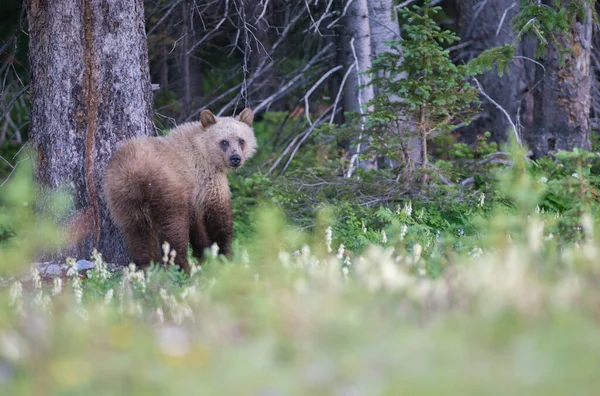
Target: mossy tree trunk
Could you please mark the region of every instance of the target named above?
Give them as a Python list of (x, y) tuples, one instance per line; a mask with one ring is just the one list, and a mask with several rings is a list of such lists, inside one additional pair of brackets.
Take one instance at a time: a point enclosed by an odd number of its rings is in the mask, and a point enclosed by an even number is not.
[[(588, 6), (588, 12), (583, 20), (576, 18), (571, 25), (568, 34), (557, 33), (557, 41), (571, 52), (562, 52), (553, 43), (549, 43), (548, 52), (540, 60), (546, 70), (539, 68), (536, 78), (540, 83), (533, 96), (534, 101), (533, 124), (530, 132), (526, 134), (526, 140), (535, 157), (539, 157), (558, 150), (569, 150), (577, 147), (591, 150), (591, 130), (590, 119), (591, 97), (591, 81), (592, 75), (590, 61), (592, 37), (592, 21), (591, 10)], [(566, 8), (570, 0), (562, 0), (562, 5)]]
[[(457, 0), (457, 9), (459, 16), (459, 35), (464, 43), (469, 43), (460, 53), (460, 61), (466, 62), (478, 56), (484, 51), (488, 49), (513, 43), (517, 36), (517, 32), (512, 29), (511, 21), (519, 11), (519, 3), (512, 0), (498, 0), (482, 3), (471, 0)], [(520, 58), (509, 64), (509, 70), (500, 77), (497, 70), (488, 71), (477, 77), (484, 91), (502, 107), (510, 116), (514, 124), (518, 124), (519, 109), (526, 84), (526, 61)], [(511, 134), (511, 124), (503, 112), (498, 109), (494, 104), (482, 97), (482, 115), (467, 126), (458, 130), (465, 141), (472, 143), (477, 142), (477, 136), (489, 130), (492, 140), (498, 142), (507, 141), (509, 130)]]
[(85, 228), (84, 237), (62, 254), (83, 258), (89, 257), (93, 247), (97, 248), (109, 262), (126, 263), (128, 258), (123, 239), (110, 218), (102, 194), (102, 179), (108, 160), (120, 141), (131, 137), (149, 135), (153, 132), (152, 119), (152, 97), (148, 66), (143, 0), (120, 1), (98, 0), (28, 0), (26, 5), (29, 25), (29, 46), (32, 83), (31, 88), (30, 139), (38, 154), (36, 176), (43, 189), (67, 188), (73, 195), (76, 222)]

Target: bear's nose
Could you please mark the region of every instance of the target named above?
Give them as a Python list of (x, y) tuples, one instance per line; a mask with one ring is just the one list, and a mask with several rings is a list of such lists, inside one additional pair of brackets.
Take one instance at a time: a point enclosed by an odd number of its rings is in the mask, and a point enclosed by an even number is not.
[(241, 163), (241, 156), (236, 154), (234, 156), (233, 154), (230, 158), (231, 165), (235, 167), (239, 167)]

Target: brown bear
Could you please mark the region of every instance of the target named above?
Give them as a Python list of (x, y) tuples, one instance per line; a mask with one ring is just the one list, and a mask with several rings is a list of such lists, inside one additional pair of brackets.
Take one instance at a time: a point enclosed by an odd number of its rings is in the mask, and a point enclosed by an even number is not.
[(110, 159), (103, 182), (103, 189), (111, 216), (124, 234), (129, 251), (135, 263), (143, 269), (152, 261), (161, 262), (161, 244), (167, 241), (176, 252), (175, 263), (184, 270), (188, 270), (186, 255), (189, 241), (192, 247), (194, 256), (201, 259), (205, 248), (210, 247), (214, 242), (218, 245), (222, 254), (230, 255), (233, 232), (233, 219), (227, 175), (228, 170), (241, 167), (255, 152), (257, 144), (252, 128), (253, 112), (249, 109), (244, 109), (237, 118), (227, 117), (217, 117), (209, 110), (201, 111), (200, 122), (185, 123), (170, 131), (167, 136), (136, 138), (125, 142)]

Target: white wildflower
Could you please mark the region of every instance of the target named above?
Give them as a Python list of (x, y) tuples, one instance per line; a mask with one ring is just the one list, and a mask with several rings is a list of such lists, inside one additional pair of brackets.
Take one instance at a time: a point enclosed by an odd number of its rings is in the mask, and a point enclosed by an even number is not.
[(37, 290), (41, 289), (42, 285), (41, 281), (41, 277), (39, 271), (36, 267), (32, 267), (31, 270), (31, 275), (32, 281), (34, 285), (34, 288)]
[(485, 194), (482, 192), (480, 195), (478, 205), (481, 209), (484, 205), (485, 199)]
[(576, 172), (572, 174), (572, 177), (577, 178), (579, 178), (579, 176), (577, 172)]
[(402, 211), (403, 212), (409, 217), (412, 215), (412, 203), (410, 200), (404, 207)]
[(218, 247), (217, 243), (213, 243), (211, 247), (211, 253), (212, 257), (216, 259), (218, 255), (219, 251), (219, 245)]
[(344, 255), (345, 247), (343, 243), (341, 243), (338, 249), (337, 256), (335, 256), (339, 259), (342, 259)]
[(344, 279), (348, 279), (349, 275), (349, 269), (347, 267), (343, 267), (342, 270), (342, 272)]
[(424, 214), (424, 209), (423, 207), (420, 211), (418, 216), (417, 217), (417, 218), (420, 222), (423, 218)]
[(134, 285), (140, 288), (143, 293), (146, 289), (146, 279), (145, 274), (143, 270), (136, 270), (136, 267), (134, 263), (130, 263), (129, 267), (125, 272), (125, 278)]
[(19, 311), (22, 307), (23, 301), (23, 291), (21, 282), (17, 280), (17, 281), (13, 282), (10, 288), (9, 305), (12, 307), (16, 307)]
[(420, 261), (422, 252), (423, 250), (422, 246), (418, 243), (416, 243), (413, 247), (413, 263), (416, 263)]
[(365, 224), (364, 225), (364, 221), (361, 220), (362, 226), (362, 232), (365, 233), (367, 232), (367, 228)]
[(95, 249), (93, 249), (92, 254), (92, 262), (94, 265), (94, 269), (101, 279), (107, 279), (110, 277), (110, 273), (108, 270), (107, 265), (102, 258), (101, 254)]
[(352, 264), (349, 256), (345, 256), (347, 257), (344, 260), (344, 265), (347, 267), (351, 266)]
[(401, 231), (399, 237), (399, 238), (401, 242), (404, 238), (407, 232), (408, 228), (406, 224), (403, 224), (401, 228)]
[(33, 305), (41, 309), (41, 311), (47, 314), (50, 314), (50, 310), (51, 300), (49, 296), (44, 295), (43, 291), (39, 289), (35, 296), (33, 301)]
[(547, 184), (548, 178), (544, 176), (543, 176), (539, 179), (540, 182), (545, 184), (546, 182)]
[(190, 277), (192, 277), (199, 271), (201, 271), (201, 266), (196, 265), (196, 263), (190, 259), (188, 259), (188, 265), (190, 269)]
[(175, 265), (175, 260), (174, 262), (177, 253), (176, 250), (172, 249), (169, 255), (169, 265), (171, 265), (171, 266)]
[(160, 307), (158, 307), (155, 312), (158, 319), (158, 320), (161, 324), (164, 323), (164, 313), (162, 308)]
[(382, 235), (382, 243), (385, 244), (388, 242), (388, 239), (386, 234), (384, 230), (381, 231)]
[(56, 277), (55, 279), (54, 277), (53, 284), (52, 295), (55, 296), (61, 293), (62, 289), (62, 280), (60, 277)]
[(470, 256), (473, 258), (480, 258), (483, 253), (482, 247), (476, 246), (470, 250), (469, 255)]
[(75, 301), (79, 306), (82, 302), (83, 292), (81, 285), (81, 279), (77, 276), (73, 278), (72, 282), (72, 286), (75, 297)]
[(70, 257), (66, 259), (66, 262), (68, 266), (67, 275), (69, 277), (74, 277), (78, 275), (76, 260), (73, 258)]
[(162, 260), (164, 265), (166, 265), (169, 259), (170, 245), (167, 241), (165, 241), (162, 246), (163, 254)]
[(332, 234), (333, 236), (332, 228), (330, 225), (325, 231), (326, 241), (327, 251), (328, 253), (332, 253), (332, 246), (331, 248), (332, 240)]
[(115, 291), (111, 288), (105, 293), (104, 300), (105, 305), (109, 305), (111, 302), (113, 298), (114, 292)]
[(462, 236), (460, 237), (464, 236), (464, 229), (459, 229), (458, 232), (458, 236)]

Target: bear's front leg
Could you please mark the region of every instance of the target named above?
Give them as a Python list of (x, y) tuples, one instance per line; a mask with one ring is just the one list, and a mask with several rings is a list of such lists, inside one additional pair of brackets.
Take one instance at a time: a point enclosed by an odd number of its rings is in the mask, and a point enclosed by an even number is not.
[(204, 250), (212, 245), (206, 230), (205, 223), (201, 215), (197, 214), (194, 214), (191, 219), (190, 224), (190, 243), (192, 247), (193, 254), (200, 262), (202, 259), (204, 254)]
[(225, 255), (230, 258), (232, 253), (231, 246), (233, 235), (233, 215), (230, 203), (226, 204), (228, 205), (213, 206), (206, 209), (205, 214), (205, 226), (211, 244), (216, 243), (219, 247), (219, 253)]

